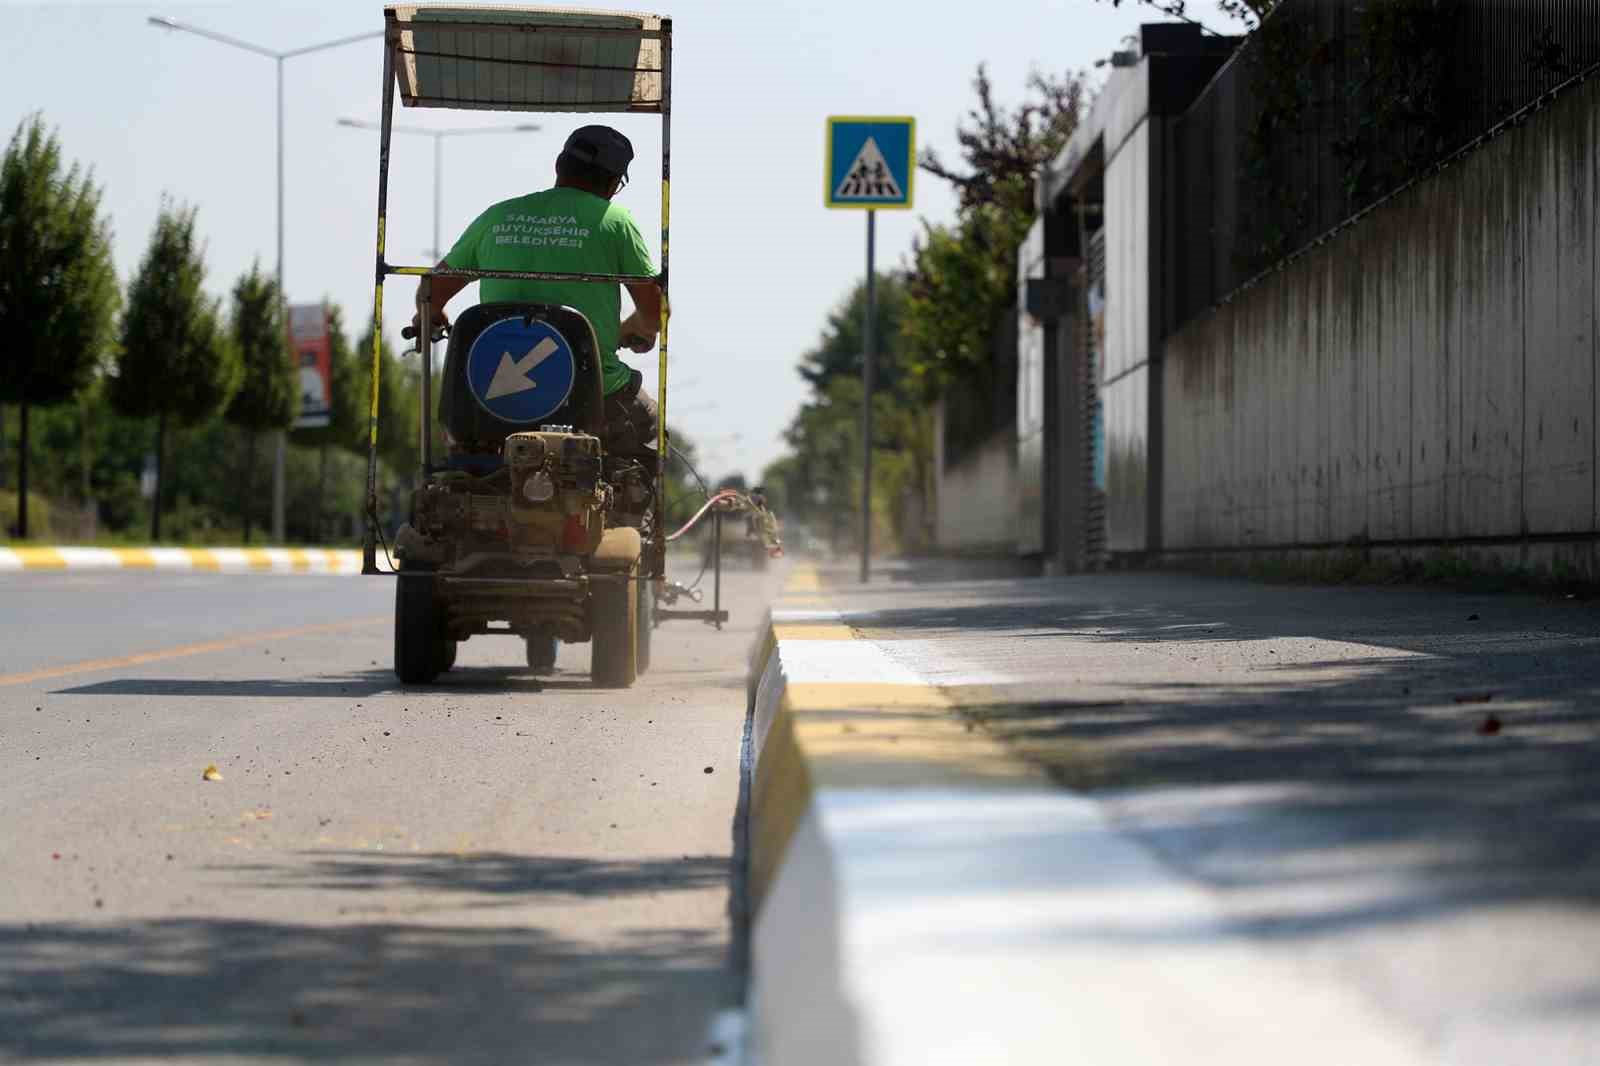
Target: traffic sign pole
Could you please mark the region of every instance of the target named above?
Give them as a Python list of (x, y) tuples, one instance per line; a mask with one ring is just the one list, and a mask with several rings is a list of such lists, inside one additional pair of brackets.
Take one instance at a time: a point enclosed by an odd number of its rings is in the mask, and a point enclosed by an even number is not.
[(860, 580), (864, 584), (870, 581), (873, 519), (872, 494), (873, 397), (875, 384), (876, 328), (875, 222), (877, 209), (911, 209), (915, 171), (915, 120), (910, 117), (878, 117), (838, 116), (828, 118), (827, 131), (824, 202), (827, 208), (866, 210), (867, 219), (865, 307), (862, 353), (862, 458)]
[(866, 286), (864, 336), (862, 366), (863, 395), (862, 433), (863, 449), (862, 522), (860, 570), (861, 583), (866, 584), (870, 578), (870, 559), (872, 536), (872, 476), (873, 398), (875, 380), (875, 339), (876, 311), (875, 286), (875, 209), (866, 211)]

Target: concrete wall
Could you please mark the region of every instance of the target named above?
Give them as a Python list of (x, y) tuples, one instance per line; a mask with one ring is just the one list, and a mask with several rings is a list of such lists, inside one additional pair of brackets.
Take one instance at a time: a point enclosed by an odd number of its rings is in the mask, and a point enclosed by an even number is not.
[(1014, 553), (1017, 549), (1019, 517), (1015, 439), (1009, 427), (968, 454), (958, 465), (946, 466), (941, 461), (936, 472), (938, 488), (936, 527), (936, 544), (939, 551), (976, 554)]
[(1113, 552), (1142, 552), (1149, 546), (1146, 506), (1150, 466), (1149, 377), (1151, 358), (1151, 119), (1136, 125), (1120, 145), (1108, 146), (1105, 182), (1106, 286), (1104, 358), (1100, 386), (1104, 405), (1108, 471), (1107, 548)]
[(1048, 468), (1046, 438), (1046, 331), (1043, 323), (1028, 314), (1025, 308), (1028, 279), (1045, 277), (1044, 220), (1037, 218), (1018, 251), (1018, 306), (1017, 310), (1018, 362), (1016, 416), (1018, 519), (1016, 534), (1017, 550), (1023, 554), (1043, 553), (1046, 543), (1046, 473)]
[(1165, 344), (1162, 520), (1167, 550), (1354, 543), (1521, 543), (1572, 535), (1574, 562), (1593, 557), (1588, 536), (1600, 529), (1596, 492), (1597, 248), (1600, 242), (1600, 81), (1599, 77), (1567, 94), (1522, 125), (1379, 207), (1362, 220), (1173, 335)]

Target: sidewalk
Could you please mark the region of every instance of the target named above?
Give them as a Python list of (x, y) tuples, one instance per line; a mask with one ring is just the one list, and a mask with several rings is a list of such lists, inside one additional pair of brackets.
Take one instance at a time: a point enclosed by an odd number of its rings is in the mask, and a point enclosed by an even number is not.
[(864, 588), (803, 577), (774, 615), (772, 640), (757, 658), (751, 840), (753, 1061), (864, 1063), (1447, 1063), (1600, 1062), (1600, 712), (1600, 613), (1588, 603), (1380, 588), (1289, 588), (1201, 578), (1145, 574), (936, 584), (896, 581)]

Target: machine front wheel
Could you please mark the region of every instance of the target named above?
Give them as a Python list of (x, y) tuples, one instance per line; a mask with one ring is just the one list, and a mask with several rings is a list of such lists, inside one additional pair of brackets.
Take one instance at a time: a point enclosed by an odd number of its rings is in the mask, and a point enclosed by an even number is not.
[(425, 684), (433, 681), (444, 666), (438, 613), (435, 601), (434, 578), (430, 575), (415, 576), (403, 574), (396, 578), (396, 600), (394, 624), (394, 673), (403, 684)]
[[(597, 581), (591, 594), (592, 636), (591, 680), (596, 686), (606, 688), (628, 688), (637, 679), (638, 601), (635, 580), (617, 581)], [(625, 573), (631, 579), (637, 577), (637, 564)]]

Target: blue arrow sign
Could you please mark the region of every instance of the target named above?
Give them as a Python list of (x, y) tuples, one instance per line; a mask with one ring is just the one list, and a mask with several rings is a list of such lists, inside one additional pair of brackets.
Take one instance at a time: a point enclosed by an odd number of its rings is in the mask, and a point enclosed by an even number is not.
[(828, 162), (826, 170), (825, 205), (830, 208), (907, 209), (911, 207), (915, 170), (915, 119), (908, 117), (830, 117), (828, 121)]
[(507, 317), (492, 324), (477, 335), (467, 355), (466, 368), (469, 387), (478, 403), (495, 418), (511, 424), (534, 424), (548, 418), (566, 403), (576, 379), (576, 360), (571, 347), (560, 332), (540, 320), (526, 323), (522, 317)]

